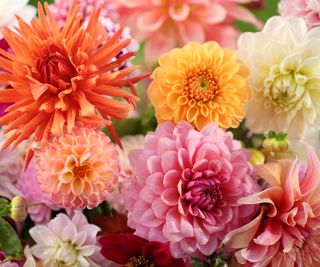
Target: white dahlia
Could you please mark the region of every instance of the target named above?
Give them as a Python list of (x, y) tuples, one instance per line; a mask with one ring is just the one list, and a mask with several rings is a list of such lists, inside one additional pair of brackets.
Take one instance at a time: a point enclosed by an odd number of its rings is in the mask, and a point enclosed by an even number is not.
[(247, 125), (251, 132), (256, 133), (265, 133), (271, 130), (279, 132), (288, 132), (290, 139), (305, 138), (308, 134), (308, 129), (315, 126), (320, 129), (320, 54), (319, 50), (320, 44), (320, 28), (315, 28), (309, 31), (305, 21), (301, 18), (293, 19), (278, 17), (273, 17), (269, 19), (261, 32), (253, 33), (246, 33), (242, 34), (238, 42), (238, 58), (249, 66), (251, 74), (250, 73), (249, 81), (256, 94), (255, 98), (247, 107), (246, 119)]

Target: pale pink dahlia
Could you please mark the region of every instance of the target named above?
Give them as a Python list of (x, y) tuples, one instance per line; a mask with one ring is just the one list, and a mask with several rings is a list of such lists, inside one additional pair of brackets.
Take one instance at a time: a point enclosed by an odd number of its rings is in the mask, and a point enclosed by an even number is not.
[(30, 234), (36, 244), (31, 249), (32, 254), (43, 261), (43, 266), (48, 267), (65, 267), (69, 266), (76, 267), (98, 267), (107, 266), (99, 252), (100, 248), (97, 241), (97, 234), (100, 230), (100, 228), (93, 224), (89, 224), (85, 216), (81, 212), (76, 212), (74, 216), (70, 218), (64, 214), (59, 214), (49, 222), (47, 226), (42, 225), (38, 225), (30, 229)]
[(239, 33), (235, 28), (232, 23), (234, 19), (251, 23), (258, 27), (260, 23), (251, 12), (239, 4), (254, 2), (257, 0), (180, 0), (176, 1), (158, 0), (153, 1), (147, 0), (118, 0), (120, 13), (123, 15), (119, 17), (133, 29), (133, 36), (138, 42), (145, 41), (145, 59), (152, 63), (155, 60), (162, 54), (169, 51), (177, 46), (183, 46), (191, 41), (196, 41), (202, 43), (209, 40), (213, 40), (217, 41), (223, 46), (235, 47)]
[[(10, 199), (16, 195), (21, 195), (20, 191), (16, 188), (16, 183), (22, 169), (22, 164), (23, 162), (19, 155), (18, 150), (9, 151), (9, 149), (5, 149), (0, 152), (0, 197), (4, 197)], [(0, 132), (0, 144), (6, 141), (5, 136)]]
[(132, 174), (132, 168), (130, 164), (128, 156), (130, 152), (134, 150), (143, 148), (144, 144), (144, 135), (136, 135), (134, 136), (126, 136), (122, 138), (121, 137), (121, 141), (123, 148), (122, 150), (119, 146), (115, 146), (119, 155), (120, 163), (120, 173), (118, 181), (114, 191), (108, 195), (107, 200), (114, 210), (115, 210), (120, 214), (126, 215), (127, 211), (125, 207), (125, 204), (121, 196), (120, 192), (123, 185), (125, 183), (131, 178)]
[(184, 121), (175, 126), (172, 122), (166, 122), (158, 126), (155, 133), (150, 133), (146, 136), (144, 149), (136, 150), (129, 155), (130, 161), (133, 167), (133, 177), (130, 183), (125, 185), (122, 193), (128, 210), (128, 225), (136, 230), (136, 234), (150, 241), (169, 242), (172, 255), (177, 258), (190, 256), (209, 255), (218, 249), (224, 236), (230, 231), (247, 222), (255, 212), (255, 206), (246, 206), (237, 204), (238, 199), (255, 192), (256, 186), (251, 176), (252, 168), (250, 161), (250, 153), (241, 148), (240, 142), (233, 140), (232, 134), (224, 132), (213, 123), (198, 132), (188, 123)]
[(35, 223), (39, 224), (48, 223), (51, 218), (51, 209), (58, 209), (54, 203), (44, 196), (43, 192), (41, 191), (39, 183), (37, 179), (36, 167), (33, 159), (28, 166), (27, 171), (22, 171), (20, 175), (17, 180), (17, 187), (20, 191), (29, 204), (37, 203), (37, 205), (32, 205), (28, 208), (28, 212), (31, 218)]
[(238, 262), (245, 266), (274, 267), (312, 267), (320, 266), (320, 163), (315, 153), (310, 146), (306, 145), (308, 156), (308, 166), (300, 161), (282, 160), (276, 163), (272, 163), (256, 166), (256, 175), (269, 183), (270, 187), (263, 191), (253, 195), (240, 199), (239, 203), (244, 204), (254, 205), (261, 204), (260, 213), (254, 220), (240, 228), (229, 233), (223, 241), (229, 247), (237, 250), (236, 255)]
[(300, 18), (304, 18), (309, 28), (320, 26), (320, 1), (318, 0), (281, 0), (279, 4), (279, 11), (281, 15), (285, 17)]
[(53, 136), (48, 141), (37, 153), (38, 175), (38, 179), (41, 189), (48, 198), (52, 200), (58, 205), (65, 208), (77, 209), (86, 208), (94, 208), (104, 201), (109, 193), (113, 191), (119, 175), (119, 158), (114, 146), (108, 137), (103, 133), (96, 129), (84, 128), (75, 128), (71, 133), (67, 133), (61, 136)]

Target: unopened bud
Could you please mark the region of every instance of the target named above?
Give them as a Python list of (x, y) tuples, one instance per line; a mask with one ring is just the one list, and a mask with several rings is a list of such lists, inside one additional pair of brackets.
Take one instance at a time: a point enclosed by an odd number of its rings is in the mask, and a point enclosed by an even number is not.
[(252, 164), (255, 165), (263, 164), (265, 160), (265, 157), (262, 152), (254, 148), (249, 148), (249, 150), (251, 153), (252, 154), (251, 161)]
[(24, 222), (28, 215), (28, 204), (25, 198), (21, 196), (16, 196), (11, 200), (11, 204), (10, 217), (16, 222)]
[(273, 154), (283, 153), (287, 153), (289, 149), (289, 141), (287, 137), (287, 134), (281, 133), (277, 134), (274, 132), (269, 132), (265, 139), (263, 143), (263, 147), (265, 151), (265, 152)]

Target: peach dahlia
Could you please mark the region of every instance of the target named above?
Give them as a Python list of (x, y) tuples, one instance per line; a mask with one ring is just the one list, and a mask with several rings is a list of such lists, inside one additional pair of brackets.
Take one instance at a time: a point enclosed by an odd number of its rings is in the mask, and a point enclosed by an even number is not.
[(36, 151), (37, 172), (37, 176), (41, 189), (46, 197), (55, 202), (59, 207), (75, 209), (94, 208), (107, 198), (108, 194), (113, 191), (118, 180), (119, 172), (119, 157), (114, 145), (105, 134), (96, 129), (76, 127), (71, 133), (66, 133), (61, 136), (51, 136), (43, 147)]
[[(133, 84), (144, 77), (127, 77), (138, 67), (133, 67), (111, 72), (134, 54), (130, 52), (114, 59), (130, 42), (130, 40), (120, 40), (121, 29), (110, 38), (99, 20), (100, 8), (94, 10), (86, 25), (81, 25), (81, 17), (78, 13), (79, 8), (74, 2), (67, 17), (64, 27), (60, 29), (46, 4), (44, 8), (39, 4), (38, 8), (39, 18), (33, 18), (31, 25), (26, 24), (22, 19), (18, 19), (19, 23), (18, 32), (11, 31), (7, 27), (3, 31), (4, 37), (13, 51), (13, 55), (0, 49), (0, 67), (6, 70), (0, 72), (0, 84), (9, 84), (12, 88), (0, 89), (0, 103), (14, 103), (6, 109), (6, 113), (0, 120), (0, 125), (8, 124), (6, 131), (16, 130), (3, 146), (11, 145), (13, 149), (23, 140), (29, 138), (32, 134), (34, 142), (44, 140), (49, 134), (61, 135), (65, 125), (70, 133), (76, 121), (95, 126), (111, 125), (111, 118), (121, 119), (125, 118), (135, 109), (134, 100), (138, 99)], [(131, 87), (131, 92), (122, 89), (123, 86)], [(113, 99), (113, 97), (117, 97), (126, 101)]]
[(236, 128), (244, 117), (244, 107), (247, 102), (251, 100), (253, 94), (247, 83), (248, 70), (247, 67), (236, 59), (235, 52), (229, 49), (222, 48), (215, 42), (208, 42), (203, 45), (193, 42), (181, 48), (173, 49), (172, 51), (163, 55), (159, 59), (160, 66), (155, 69), (152, 75), (153, 80), (148, 89), (148, 94), (151, 102), (155, 108), (158, 123), (168, 120), (178, 123), (179, 121), (186, 120), (194, 125), (197, 129), (201, 129), (211, 122), (216, 122), (220, 127), (225, 128), (231, 127)]

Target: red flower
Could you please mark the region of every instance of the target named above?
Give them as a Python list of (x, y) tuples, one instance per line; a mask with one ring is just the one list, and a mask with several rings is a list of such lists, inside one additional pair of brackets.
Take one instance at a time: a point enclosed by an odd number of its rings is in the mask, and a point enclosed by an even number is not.
[(123, 266), (132, 267), (160, 267), (164, 266), (179, 267), (186, 267), (185, 263), (181, 260), (175, 259), (171, 255), (169, 247), (165, 244), (160, 242), (154, 241), (150, 242), (137, 236), (130, 234), (107, 234), (100, 238), (99, 242), (102, 246), (101, 253), (104, 257), (110, 260)]

